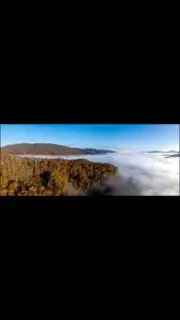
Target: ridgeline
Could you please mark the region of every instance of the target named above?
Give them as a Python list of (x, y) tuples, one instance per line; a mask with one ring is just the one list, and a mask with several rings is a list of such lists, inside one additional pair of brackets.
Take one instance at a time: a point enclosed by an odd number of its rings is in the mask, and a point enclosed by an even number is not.
[(1, 148), (1, 151), (4, 152), (11, 154), (18, 155), (91, 155), (111, 153), (114, 153), (114, 151), (109, 150), (91, 149), (87, 149), (75, 148), (54, 144), (41, 143), (33, 144), (26, 143), (23, 143), (19, 144), (7, 145)]

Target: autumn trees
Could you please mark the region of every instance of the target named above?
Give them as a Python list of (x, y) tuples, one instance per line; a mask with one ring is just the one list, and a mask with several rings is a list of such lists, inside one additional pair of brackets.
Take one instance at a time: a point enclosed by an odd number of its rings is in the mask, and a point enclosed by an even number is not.
[(44, 196), (42, 195), (65, 196), (70, 194), (70, 190), (69, 186), (72, 186), (76, 192), (82, 193), (86, 195), (92, 187), (102, 184), (105, 178), (115, 173), (116, 169), (113, 165), (107, 164), (96, 163), (83, 159), (75, 160), (53, 159), (28, 159), (1, 153), (0, 174), (0, 195), (16, 195), (25, 196), (29, 195), (32, 196), (37, 195)]

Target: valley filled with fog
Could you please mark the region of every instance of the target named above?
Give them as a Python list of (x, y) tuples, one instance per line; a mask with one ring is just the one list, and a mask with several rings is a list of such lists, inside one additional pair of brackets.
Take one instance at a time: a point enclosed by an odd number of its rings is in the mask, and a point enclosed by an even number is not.
[[(33, 156), (29, 155), (29, 157), (55, 159), (59, 158), (68, 159), (87, 159), (91, 161), (105, 163), (109, 163), (114, 165), (118, 168), (118, 172), (117, 176), (109, 180), (109, 184), (113, 185), (114, 195), (179, 195), (179, 164), (180, 158), (178, 157), (171, 158), (166, 157), (172, 154), (168, 153), (162, 152), (140, 152), (128, 150), (122, 150), (117, 148), (112, 150), (117, 152), (104, 155), (91, 155), (69, 156)], [(133, 184), (134, 188), (131, 188)]]

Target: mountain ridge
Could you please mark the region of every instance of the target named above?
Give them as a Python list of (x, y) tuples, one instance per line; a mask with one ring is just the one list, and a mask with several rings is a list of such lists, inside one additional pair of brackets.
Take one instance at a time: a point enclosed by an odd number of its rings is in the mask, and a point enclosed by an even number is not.
[(150, 151), (146, 151), (146, 153), (178, 153), (178, 151), (174, 150), (165, 151), (159, 150), (154, 150)]
[(12, 154), (20, 155), (24, 154), (29, 155), (27, 154), (36, 155), (90, 155), (94, 154), (94, 155), (98, 154), (115, 153), (115, 151), (109, 150), (90, 148), (81, 148), (69, 147), (61, 145), (50, 143), (18, 143), (20, 144), (16, 144), (6, 145), (0, 148), (2, 152), (6, 152)]

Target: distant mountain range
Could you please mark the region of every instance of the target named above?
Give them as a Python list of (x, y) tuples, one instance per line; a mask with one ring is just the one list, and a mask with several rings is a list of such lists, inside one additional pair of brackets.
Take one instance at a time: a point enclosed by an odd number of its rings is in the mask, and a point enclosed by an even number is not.
[(153, 150), (155, 151), (146, 151), (146, 153), (162, 153), (164, 151)]
[(178, 151), (174, 150), (164, 151), (154, 150), (152, 151), (147, 151), (147, 153), (178, 153)]
[(178, 153), (178, 151), (174, 150), (170, 150), (170, 151), (165, 152), (167, 153)]
[(180, 157), (180, 153), (178, 153), (168, 156), (166, 156), (166, 158), (179, 157)]
[(55, 144), (39, 143), (34, 144), (26, 143), (22, 143), (20, 144), (7, 145), (1, 148), (1, 152), (6, 152), (10, 154), (21, 155), (55, 155), (53, 156), (60, 155), (94, 155), (111, 153), (115, 153), (116, 152), (111, 150), (93, 149), (86, 148), (86, 149), (77, 148), (73, 148), (65, 146)]

